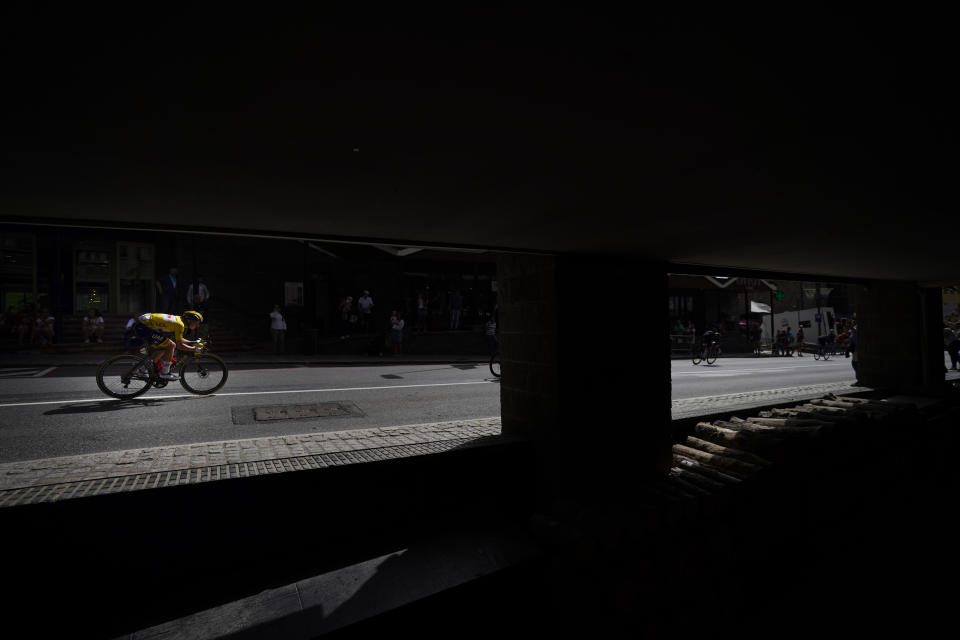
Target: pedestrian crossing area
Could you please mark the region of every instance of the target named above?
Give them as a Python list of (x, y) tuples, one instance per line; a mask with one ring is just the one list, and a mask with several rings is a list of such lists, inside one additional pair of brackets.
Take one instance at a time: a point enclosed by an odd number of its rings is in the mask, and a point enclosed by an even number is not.
[(39, 378), (48, 375), (57, 369), (57, 367), (44, 367), (26, 367), (4, 368), (0, 368), (0, 379), (9, 378)]

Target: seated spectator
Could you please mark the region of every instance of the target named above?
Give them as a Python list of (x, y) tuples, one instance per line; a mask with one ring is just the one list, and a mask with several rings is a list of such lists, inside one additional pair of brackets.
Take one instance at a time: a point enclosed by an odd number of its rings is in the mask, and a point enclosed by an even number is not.
[(15, 330), (18, 336), (18, 344), (31, 343), (34, 337), (36, 315), (31, 306), (26, 306), (18, 315), (18, 321)]
[(37, 341), (41, 346), (54, 343), (54, 331), (55, 317), (44, 307), (36, 317), (33, 333), (31, 338), (31, 342)]
[(14, 306), (11, 305), (2, 315), (0, 319), (0, 329), (5, 334), (11, 333), (15, 326), (14, 324), (17, 318), (17, 314)]
[(82, 331), (84, 339), (84, 343), (89, 343), (94, 339), (99, 343), (103, 343), (102, 336), (103, 336), (105, 323), (98, 309), (90, 308), (82, 321)]

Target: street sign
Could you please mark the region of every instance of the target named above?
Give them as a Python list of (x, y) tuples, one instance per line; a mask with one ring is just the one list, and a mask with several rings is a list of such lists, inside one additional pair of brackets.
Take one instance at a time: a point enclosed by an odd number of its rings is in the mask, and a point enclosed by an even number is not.
[(822, 321), (822, 314), (818, 312), (815, 316), (815, 320), (817, 323), (821, 323)]
[(781, 301), (785, 299), (786, 295), (784, 291), (782, 290), (778, 290), (774, 292), (774, 298), (779, 301)]

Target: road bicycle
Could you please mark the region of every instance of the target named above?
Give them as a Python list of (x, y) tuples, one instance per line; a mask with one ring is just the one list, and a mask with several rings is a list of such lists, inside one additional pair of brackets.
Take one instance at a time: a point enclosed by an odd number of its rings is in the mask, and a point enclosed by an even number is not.
[(842, 355), (849, 357), (848, 346), (846, 343), (838, 341), (821, 340), (814, 352), (814, 358), (818, 360), (822, 359), (826, 361), (833, 357), (838, 357)]
[(713, 364), (720, 355), (720, 346), (715, 343), (708, 345), (697, 345), (694, 349), (692, 356), (692, 361), (694, 365), (698, 365), (701, 362), (706, 361), (707, 364)]
[(500, 354), (498, 350), (497, 352), (493, 353), (490, 359), (489, 363), (489, 367), (492, 375), (498, 378), (501, 376), (501, 365)]
[[(103, 362), (98, 368), (96, 375), (97, 384), (104, 393), (115, 398), (125, 400), (140, 396), (152, 387), (163, 388), (170, 382), (160, 377), (161, 365), (157, 352), (160, 348), (150, 345), (150, 351), (145, 347), (136, 352), (115, 355)], [(219, 356), (203, 351), (204, 343), (198, 340), (200, 350), (193, 352), (187, 352), (171, 366), (170, 373), (176, 373), (183, 388), (192, 394), (205, 395), (214, 393), (222, 388), (227, 381), (228, 373), (227, 365)]]
[(820, 343), (816, 348), (813, 355), (815, 360), (821, 360), (828, 361), (832, 355), (835, 355), (835, 346), (832, 344), (826, 344)]

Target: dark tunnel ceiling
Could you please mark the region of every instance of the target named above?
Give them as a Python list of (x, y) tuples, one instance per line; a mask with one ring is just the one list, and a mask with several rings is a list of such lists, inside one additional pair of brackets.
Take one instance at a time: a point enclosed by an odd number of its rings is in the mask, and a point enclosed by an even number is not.
[(165, 13), (156, 16), (69, 14), (7, 8), (3, 217), (24, 220), (62, 219), (149, 223), (382, 240), (386, 242), (622, 255), (668, 262), (839, 276), (946, 282), (960, 280), (953, 195), (956, 102), (950, 84), (947, 26), (935, 16), (749, 15), (666, 14), (563, 10), (356, 14), (321, 12), (297, 15)]

